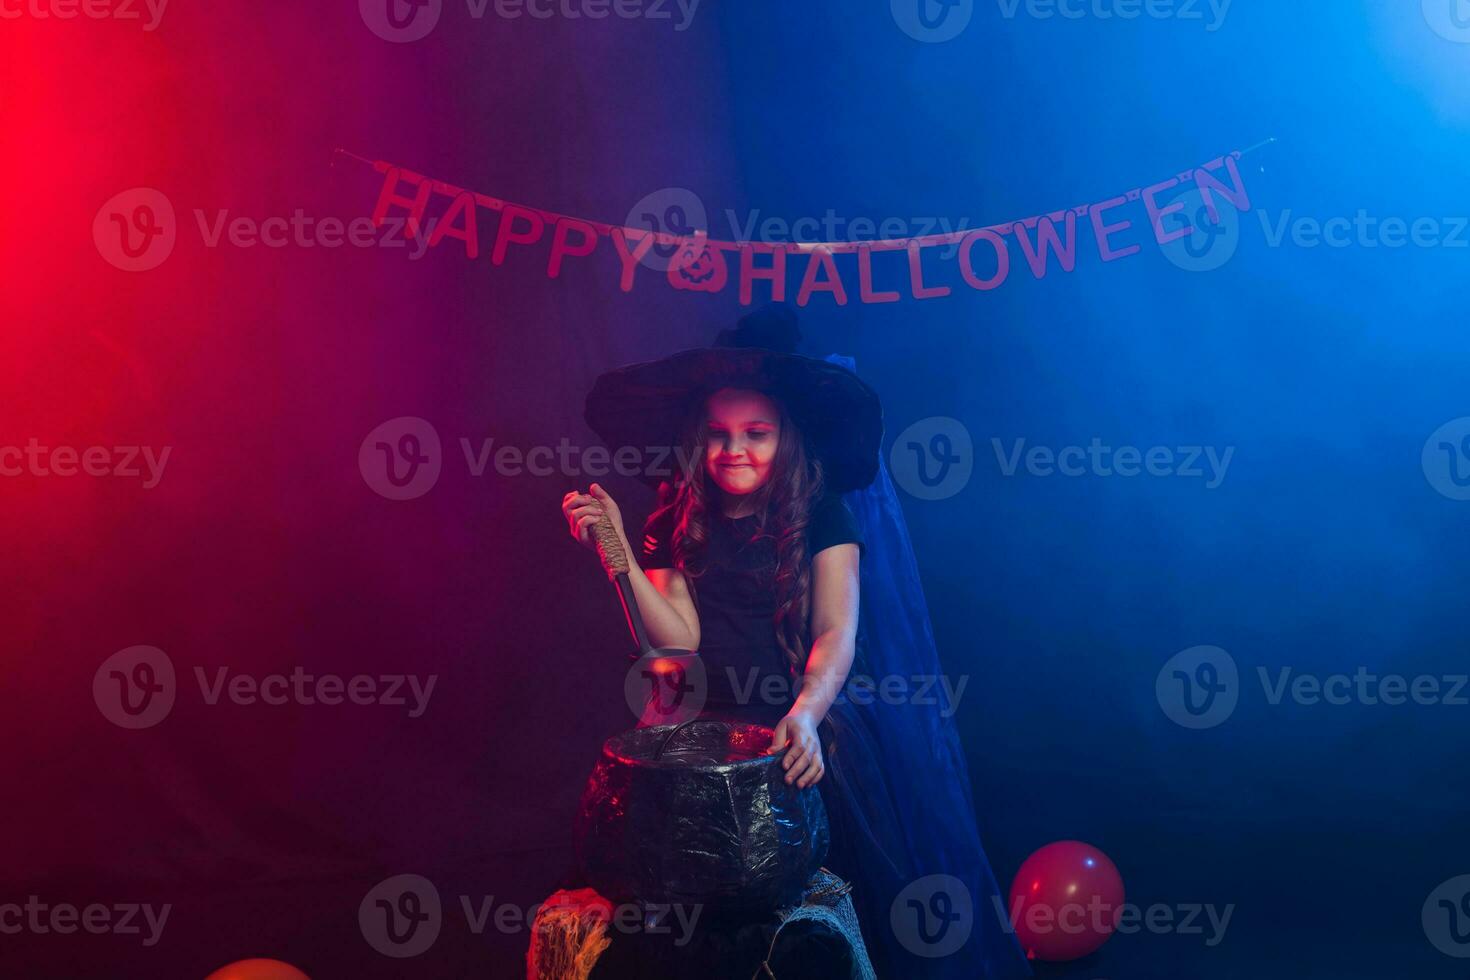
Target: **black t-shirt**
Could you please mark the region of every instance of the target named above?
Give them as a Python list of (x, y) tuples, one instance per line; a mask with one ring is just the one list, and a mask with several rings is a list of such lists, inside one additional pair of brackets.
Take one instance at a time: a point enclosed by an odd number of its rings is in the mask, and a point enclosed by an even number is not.
[[(701, 637), (699, 653), (706, 669), (710, 705), (723, 711), (772, 724), (782, 716), (795, 698), (786, 655), (777, 642), (774, 621), (777, 603), (774, 584), (775, 544), (770, 538), (751, 539), (756, 533), (757, 516), (731, 519), (716, 511), (712, 514), (705, 573), (692, 583), (697, 595)], [(826, 494), (813, 508), (807, 528), (807, 559), (830, 546), (857, 542), (861, 553), (864, 547), (855, 519), (839, 494)], [(673, 567), (672, 548), (673, 511), (653, 516), (647, 523), (639, 566), (646, 569)]]

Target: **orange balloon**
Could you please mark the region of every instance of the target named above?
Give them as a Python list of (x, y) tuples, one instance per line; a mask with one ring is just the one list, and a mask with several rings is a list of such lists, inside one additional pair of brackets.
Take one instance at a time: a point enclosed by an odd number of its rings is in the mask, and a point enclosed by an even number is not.
[(229, 964), (210, 974), (205, 980), (311, 980), (308, 976), (298, 969), (284, 962), (272, 959), (256, 958), (238, 961)]

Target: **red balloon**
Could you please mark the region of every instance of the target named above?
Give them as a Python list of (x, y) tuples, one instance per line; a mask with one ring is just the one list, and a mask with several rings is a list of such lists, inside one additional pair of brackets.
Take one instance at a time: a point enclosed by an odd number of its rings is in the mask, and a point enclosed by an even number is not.
[(1069, 840), (1046, 845), (1029, 856), (1017, 873), (1010, 891), (1010, 912), (1020, 944), (1029, 957), (1056, 962), (1072, 960), (1094, 952), (1106, 942), (1114, 930), (1124, 902), (1124, 886), (1115, 864), (1096, 847), (1079, 841)]
[(306, 974), (286, 963), (272, 959), (248, 959), (232, 963), (210, 974), (205, 980), (309, 980)]

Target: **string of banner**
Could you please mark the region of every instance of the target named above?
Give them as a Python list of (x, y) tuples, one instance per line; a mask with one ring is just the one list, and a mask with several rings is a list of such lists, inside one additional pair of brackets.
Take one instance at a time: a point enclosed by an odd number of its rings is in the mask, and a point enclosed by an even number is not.
[[(904, 238), (812, 242), (720, 241), (701, 231), (683, 235), (651, 228), (626, 227), (559, 213), (465, 189), (382, 160), (373, 160), (340, 148), (335, 153), (370, 166), (384, 177), (371, 216), (375, 226), (382, 227), (401, 212), (407, 236), (417, 241), (427, 235), (427, 248), (437, 247), (447, 238), (461, 243), (467, 258), (478, 259), (480, 211), (498, 212), (489, 261), (502, 266), (513, 249), (538, 247), (550, 229), (546, 276), (559, 279), (568, 261), (593, 256), (604, 239), (611, 242), (620, 266), (619, 287), (627, 293), (634, 288), (639, 268), (663, 275), (674, 289), (718, 293), (737, 282), (739, 303), (787, 299), (790, 256), (806, 256), (794, 300), (803, 307), (817, 294), (828, 294), (839, 306), (849, 302), (850, 271), (845, 279), (835, 259), (837, 256), (856, 256), (857, 297), (863, 303), (897, 302), (904, 296), (900, 288), (881, 288), (875, 280), (874, 255), (887, 252), (904, 253), (907, 259), (907, 276), (902, 271), (885, 285), (906, 287), (907, 295), (920, 301), (950, 295), (952, 286), (937, 279), (926, 280), (923, 250), (948, 245), (966, 287), (982, 292), (996, 289), (1007, 280), (1013, 263), (1008, 236), (1013, 237), (1027, 266), (1036, 279), (1044, 277), (1054, 266), (1071, 273), (1076, 264), (1078, 219), (1089, 219), (1101, 260), (1114, 261), (1138, 253), (1143, 246), (1125, 236), (1136, 225), (1123, 211), (1129, 204), (1142, 205), (1152, 236), (1162, 247), (1191, 236), (1187, 207), (1196, 202), (1212, 223), (1220, 221), (1217, 196), (1241, 213), (1250, 210), (1250, 200), (1237, 161), (1274, 139), (1228, 153), (1150, 185), (1141, 186), (1094, 203), (972, 229), (953, 230)], [(671, 251), (666, 261), (649, 262), (655, 245)], [(756, 284), (765, 282), (769, 294), (756, 297)]]

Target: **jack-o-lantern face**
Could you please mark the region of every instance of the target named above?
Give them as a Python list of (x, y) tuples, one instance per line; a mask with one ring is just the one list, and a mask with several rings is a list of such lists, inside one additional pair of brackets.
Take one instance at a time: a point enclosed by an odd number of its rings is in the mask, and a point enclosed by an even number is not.
[(718, 292), (724, 288), (728, 280), (728, 270), (723, 251), (701, 240), (690, 240), (682, 243), (668, 268), (668, 278), (674, 288), (712, 292)]

